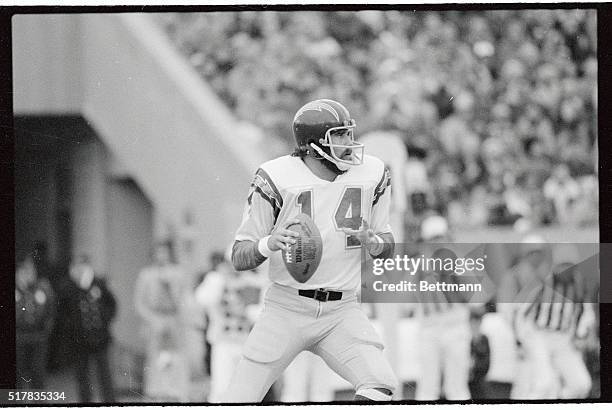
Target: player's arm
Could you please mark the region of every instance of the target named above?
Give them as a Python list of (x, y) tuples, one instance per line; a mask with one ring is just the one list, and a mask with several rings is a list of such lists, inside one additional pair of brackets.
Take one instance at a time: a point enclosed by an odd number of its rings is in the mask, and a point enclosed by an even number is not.
[(256, 268), (275, 252), (281, 249), (286, 249), (289, 245), (294, 243), (298, 234), (287, 229), (287, 225), (298, 222), (294, 220), (288, 221), (281, 226), (275, 227), (283, 202), (282, 197), (265, 171), (258, 169), (251, 185), (240, 228), (238, 230), (232, 250), (232, 264), (237, 271), (251, 270)]
[(270, 256), (275, 252), (282, 249), (285, 250), (292, 244), (296, 243), (296, 239), (299, 235), (298, 233), (287, 229), (288, 226), (300, 222), (296, 219), (291, 219), (275, 229), (272, 234), (264, 237), (257, 241), (245, 240), (241, 241), (235, 240), (232, 251), (232, 262), (236, 271), (252, 270), (260, 265)]
[(258, 242), (256, 242), (249, 240), (240, 241), (236, 240), (233, 245), (232, 252), (232, 264), (237, 271), (243, 271), (253, 269), (262, 264), (266, 258), (258, 249)]

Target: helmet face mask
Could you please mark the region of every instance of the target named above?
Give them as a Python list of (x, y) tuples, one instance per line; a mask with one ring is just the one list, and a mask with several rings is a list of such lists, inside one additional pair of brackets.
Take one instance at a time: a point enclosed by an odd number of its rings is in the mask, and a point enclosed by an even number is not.
[[(352, 119), (351, 124), (347, 126), (333, 127), (326, 131), (324, 140), (320, 142), (323, 147), (329, 147), (330, 153), (336, 164), (345, 164), (351, 166), (359, 165), (363, 163), (364, 144), (356, 142), (354, 138), (354, 130), (356, 126), (354, 121)], [(343, 131), (347, 133), (349, 142), (346, 144), (339, 144), (334, 142), (333, 134), (338, 131)], [(345, 159), (337, 155), (337, 150), (344, 151), (348, 150), (350, 154), (350, 159)]]
[[(324, 99), (310, 102), (305, 105), (296, 113), (293, 124), (294, 135), (299, 150), (305, 151), (319, 159), (330, 162), (342, 172), (347, 171), (350, 167), (360, 165), (363, 161), (364, 145), (355, 141), (354, 137), (355, 121), (351, 118), (347, 109), (341, 104), (332, 100)], [(347, 159), (347, 153), (351, 153)]]

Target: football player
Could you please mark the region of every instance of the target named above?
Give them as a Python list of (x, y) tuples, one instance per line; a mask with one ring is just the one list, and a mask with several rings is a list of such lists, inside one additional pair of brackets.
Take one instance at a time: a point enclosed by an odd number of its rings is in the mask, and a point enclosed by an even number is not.
[[(420, 320), (419, 356), (421, 363), (421, 371), (416, 390), (416, 400), (439, 400), (443, 394), (447, 400), (470, 400), (469, 384), (470, 356), (470, 342), (471, 338), (469, 318), (470, 312), (467, 301), (452, 292), (419, 292), (417, 295), (419, 299), (417, 314)], [(431, 215), (423, 220), (421, 227), (421, 237), (425, 243), (451, 243), (452, 239), (446, 218), (438, 215)], [(433, 283), (457, 280), (457, 275), (440, 270), (441, 271), (417, 272), (420, 279)], [(452, 251), (442, 248), (435, 251), (434, 256), (441, 259), (458, 257)]]
[[(364, 145), (354, 140), (355, 122), (342, 104), (327, 98), (310, 102), (297, 111), (292, 124), (296, 147), (294, 153), (264, 163), (256, 172), (249, 193), (242, 222), (236, 234), (231, 260), (237, 271), (252, 270), (269, 258), (269, 276), (272, 283), (264, 298), (264, 310), (245, 343), (241, 360), (234, 371), (223, 401), (230, 402), (260, 402), (271, 385), (300, 351), (308, 350), (322, 357), (329, 367), (352, 384), (358, 400), (390, 401), (396, 385), (396, 378), (383, 354), (383, 343), (359, 305), (356, 294), (360, 284), (362, 246), (372, 257), (386, 258), (393, 253), (394, 241), (389, 222), (390, 192), (390, 173), (381, 160), (364, 154)], [(288, 229), (300, 212), (312, 218), (320, 231), (323, 245), (322, 259), (316, 272), (304, 284), (297, 281), (285, 267), (280, 252), (296, 242), (296, 233)]]
[(212, 402), (218, 402), (231, 376), (233, 369), (240, 359), (242, 346), (253, 324), (255, 318), (259, 312), (260, 296), (262, 286), (265, 280), (258, 272), (250, 271), (240, 275), (231, 266), (228, 260), (224, 260), (217, 265), (216, 269), (208, 273), (200, 286), (196, 289), (195, 296), (197, 301), (206, 311), (210, 317), (210, 321), (207, 331), (207, 339), (212, 346), (211, 363), (211, 389), (208, 399)]

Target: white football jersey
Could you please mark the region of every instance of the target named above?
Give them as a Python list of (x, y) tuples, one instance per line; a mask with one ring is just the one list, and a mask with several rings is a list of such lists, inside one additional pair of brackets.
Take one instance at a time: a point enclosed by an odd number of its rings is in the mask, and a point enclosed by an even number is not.
[(256, 241), (272, 233), (273, 229), (301, 213), (309, 214), (320, 231), (323, 244), (322, 258), (317, 270), (306, 283), (298, 283), (286, 270), (280, 251), (276, 252), (270, 257), (269, 274), (272, 282), (298, 289), (314, 289), (323, 288), (327, 290), (356, 291), (360, 285), (361, 263), (361, 246), (356, 237), (344, 234), (342, 228), (358, 229), (363, 218), (376, 233), (390, 233), (389, 217), (390, 195), (390, 173), (382, 161), (365, 154), (363, 164), (351, 168), (331, 182), (318, 178), (299, 157), (285, 156), (264, 163), (257, 171), (250, 190), (242, 222), (235, 239), (239, 241), (245, 240)]
[(239, 343), (244, 343), (261, 309), (261, 303), (263, 299), (263, 289), (268, 283), (263, 274), (251, 272), (243, 272), (238, 275), (225, 269), (209, 272), (202, 283), (196, 288), (195, 295), (196, 300), (208, 313), (210, 322), (207, 331), (207, 339), (210, 343), (227, 342), (233, 341)]

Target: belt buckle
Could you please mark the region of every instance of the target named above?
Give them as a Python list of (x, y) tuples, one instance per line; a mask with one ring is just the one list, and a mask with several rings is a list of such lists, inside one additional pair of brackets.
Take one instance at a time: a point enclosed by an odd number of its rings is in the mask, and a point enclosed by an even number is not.
[(324, 302), (328, 301), (329, 297), (329, 292), (320, 289), (316, 289), (318, 290), (315, 290), (315, 293), (314, 297), (317, 301)]

